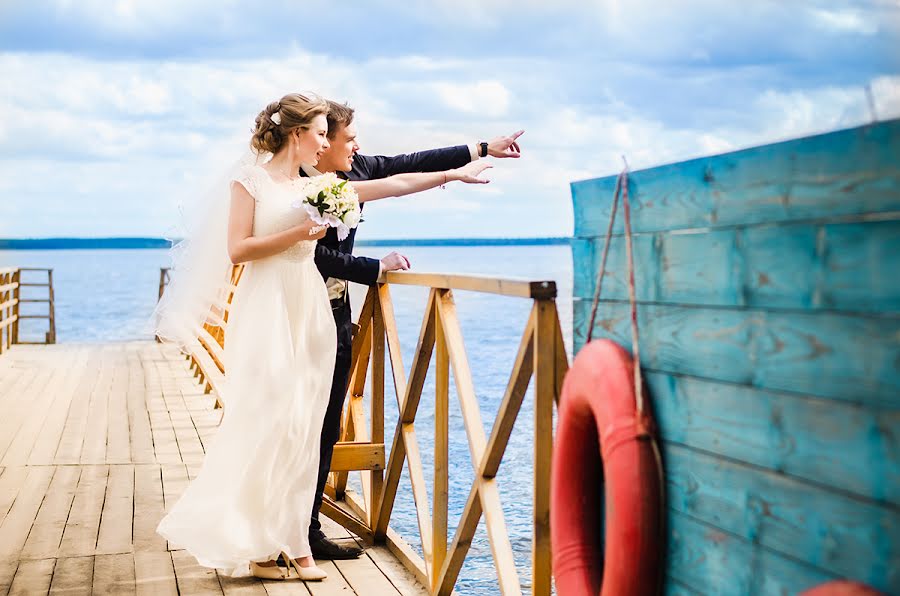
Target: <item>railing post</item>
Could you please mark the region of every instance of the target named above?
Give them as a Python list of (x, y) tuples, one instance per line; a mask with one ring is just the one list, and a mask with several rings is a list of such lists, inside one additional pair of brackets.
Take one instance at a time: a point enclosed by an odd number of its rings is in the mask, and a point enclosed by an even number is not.
[(550, 508), (552, 445), (552, 425), (553, 407), (557, 387), (555, 375), (557, 363), (556, 347), (557, 319), (555, 299), (537, 299), (537, 321), (534, 338), (535, 434), (534, 499), (534, 522), (532, 594), (536, 596), (547, 596), (551, 595), (552, 569), (552, 559), (550, 537)]
[(14, 344), (18, 343), (19, 329), (20, 295), (20, 286), (21, 272), (19, 269), (15, 269), (12, 276), (12, 281), (15, 285), (13, 292), (13, 297), (15, 301), (12, 311), (12, 314), (15, 319), (11, 327), (11, 342)]
[[(4, 290), (0, 292), (0, 305), (4, 305), (0, 309), (0, 323), (2, 323), (6, 320), (8, 311), (9, 310), (4, 304), (8, 300), (9, 290)], [(4, 347), (9, 347), (9, 341), (11, 330), (7, 327), (0, 327), (0, 354), (4, 352)], [(4, 286), (9, 283), (10, 275), (9, 273), (0, 273), (0, 286)], [(6, 340), (4, 340), (4, 330), (6, 335)]]
[[(6, 305), (0, 313), (0, 320), (6, 320), (11, 319), (12, 307), (8, 304), (11, 300), (12, 292), (10, 289), (6, 289), (0, 296), (0, 303)], [(6, 332), (4, 349), (8, 349), (11, 345), (12, 328), (11, 330), (11, 324), (6, 327), (5, 332)], [(11, 284), (12, 272), (8, 272), (3, 275), (2, 285), (7, 286)], [(3, 338), (0, 334), (0, 343), (3, 343)]]
[(449, 481), (449, 357), (445, 335), (437, 308), (434, 312), (435, 326), (435, 388), (436, 392), (435, 409), (434, 485), (433, 494), (432, 521), (433, 559), (431, 568), (434, 572), (432, 578), (432, 590), (437, 590), (441, 572), (447, 551)]
[(48, 269), (48, 290), (49, 310), (48, 314), (49, 320), (49, 329), (46, 336), (46, 344), (56, 344), (55, 312), (55, 298), (53, 282), (53, 269)]
[[(372, 394), (371, 417), (371, 432), (370, 436), (373, 443), (384, 443), (384, 400), (385, 378), (385, 334), (384, 319), (380, 297), (377, 291), (374, 297), (372, 351), (372, 373), (371, 382)], [(372, 526), (378, 514), (378, 508), (382, 497), (384, 476), (382, 470), (370, 470), (370, 491), (368, 507), (369, 519), (364, 520)]]

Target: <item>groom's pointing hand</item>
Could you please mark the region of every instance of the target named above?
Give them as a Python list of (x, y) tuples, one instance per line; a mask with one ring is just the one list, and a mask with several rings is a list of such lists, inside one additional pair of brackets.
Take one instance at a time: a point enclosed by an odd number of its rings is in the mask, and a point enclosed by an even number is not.
[(488, 155), (497, 158), (516, 158), (520, 157), (521, 153), (517, 140), (524, 132), (524, 130), (519, 130), (511, 135), (498, 137), (492, 140), (488, 144)]

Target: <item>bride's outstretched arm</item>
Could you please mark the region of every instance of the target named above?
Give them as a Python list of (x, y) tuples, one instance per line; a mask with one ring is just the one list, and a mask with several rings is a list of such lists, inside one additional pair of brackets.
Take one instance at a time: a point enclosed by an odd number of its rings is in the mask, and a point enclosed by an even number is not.
[(442, 172), (398, 174), (382, 179), (351, 182), (358, 195), (360, 202), (370, 201), (390, 197), (399, 197), (427, 190), (454, 181), (459, 181), (470, 184), (484, 184), (490, 181), (477, 177), (485, 170), (493, 166), (481, 161), (468, 163), (459, 168)]
[(242, 184), (234, 182), (232, 186), (228, 230), (228, 252), (233, 265), (272, 256), (286, 250), (301, 240), (316, 240), (325, 236), (325, 229), (311, 235), (310, 230), (317, 225), (310, 220), (281, 232), (258, 237), (253, 235), (253, 222), (255, 210), (255, 201)]

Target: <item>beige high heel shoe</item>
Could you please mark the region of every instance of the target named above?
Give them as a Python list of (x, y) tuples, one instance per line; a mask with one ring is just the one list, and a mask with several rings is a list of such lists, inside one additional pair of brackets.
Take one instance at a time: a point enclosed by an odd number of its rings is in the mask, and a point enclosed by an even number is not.
[(250, 562), (250, 571), (252, 576), (261, 579), (280, 580), (284, 580), (288, 579), (290, 571), (288, 566), (287, 576), (280, 566), (276, 565), (270, 566), (262, 566), (255, 562)]
[(327, 578), (327, 573), (316, 566), (308, 567), (301, 566), (297, 560), (291, 558), (283, 551), (282, 556), (288, 567), (288, 578), (290, 575), (292, 566), (297, 572), (299, 579), (303, 581), (320, 581)]

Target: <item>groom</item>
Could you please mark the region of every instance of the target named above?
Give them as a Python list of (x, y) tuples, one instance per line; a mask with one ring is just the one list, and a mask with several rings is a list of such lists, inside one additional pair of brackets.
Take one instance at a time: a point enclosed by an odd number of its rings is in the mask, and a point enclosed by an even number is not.
[[(396, 252), (380, 260), (352, 255), (356, 229), (352, 228), (344, 241), (338, 241), (336, 229), (330, 228), (316, 247), (315, 262), (326, 283), (337, 329), (337, 353), (330, 399), (324, 420), (320, 445), (319, 474), (309, 532), (309, 541), (313, 556), (318, 559), (347, 559), (359, 557), (363, 552), (360, 548), (343, 546), (327, 539), (322, 531), (318, 516), (335, 444), (339, 438), (341, 414), (349, 380), (352, 340), (352, 322), (347, 281), (373, 286), (383, 272), (409, 268), (409, 260)], [(515, 158), (521, 156), (517, 140), (523, 131), (470, 145), (463, 145), (389, 157), (358, 155), (353, 108), (329, 100), (328, 139), (330, 144), (315, 168), (304, 166), (301, 175), (315, 175), (334, 171), (341, 177), (354, 181), (378, 179), (401, 173), (441, 171), (460, 167), (480, 157)]]

